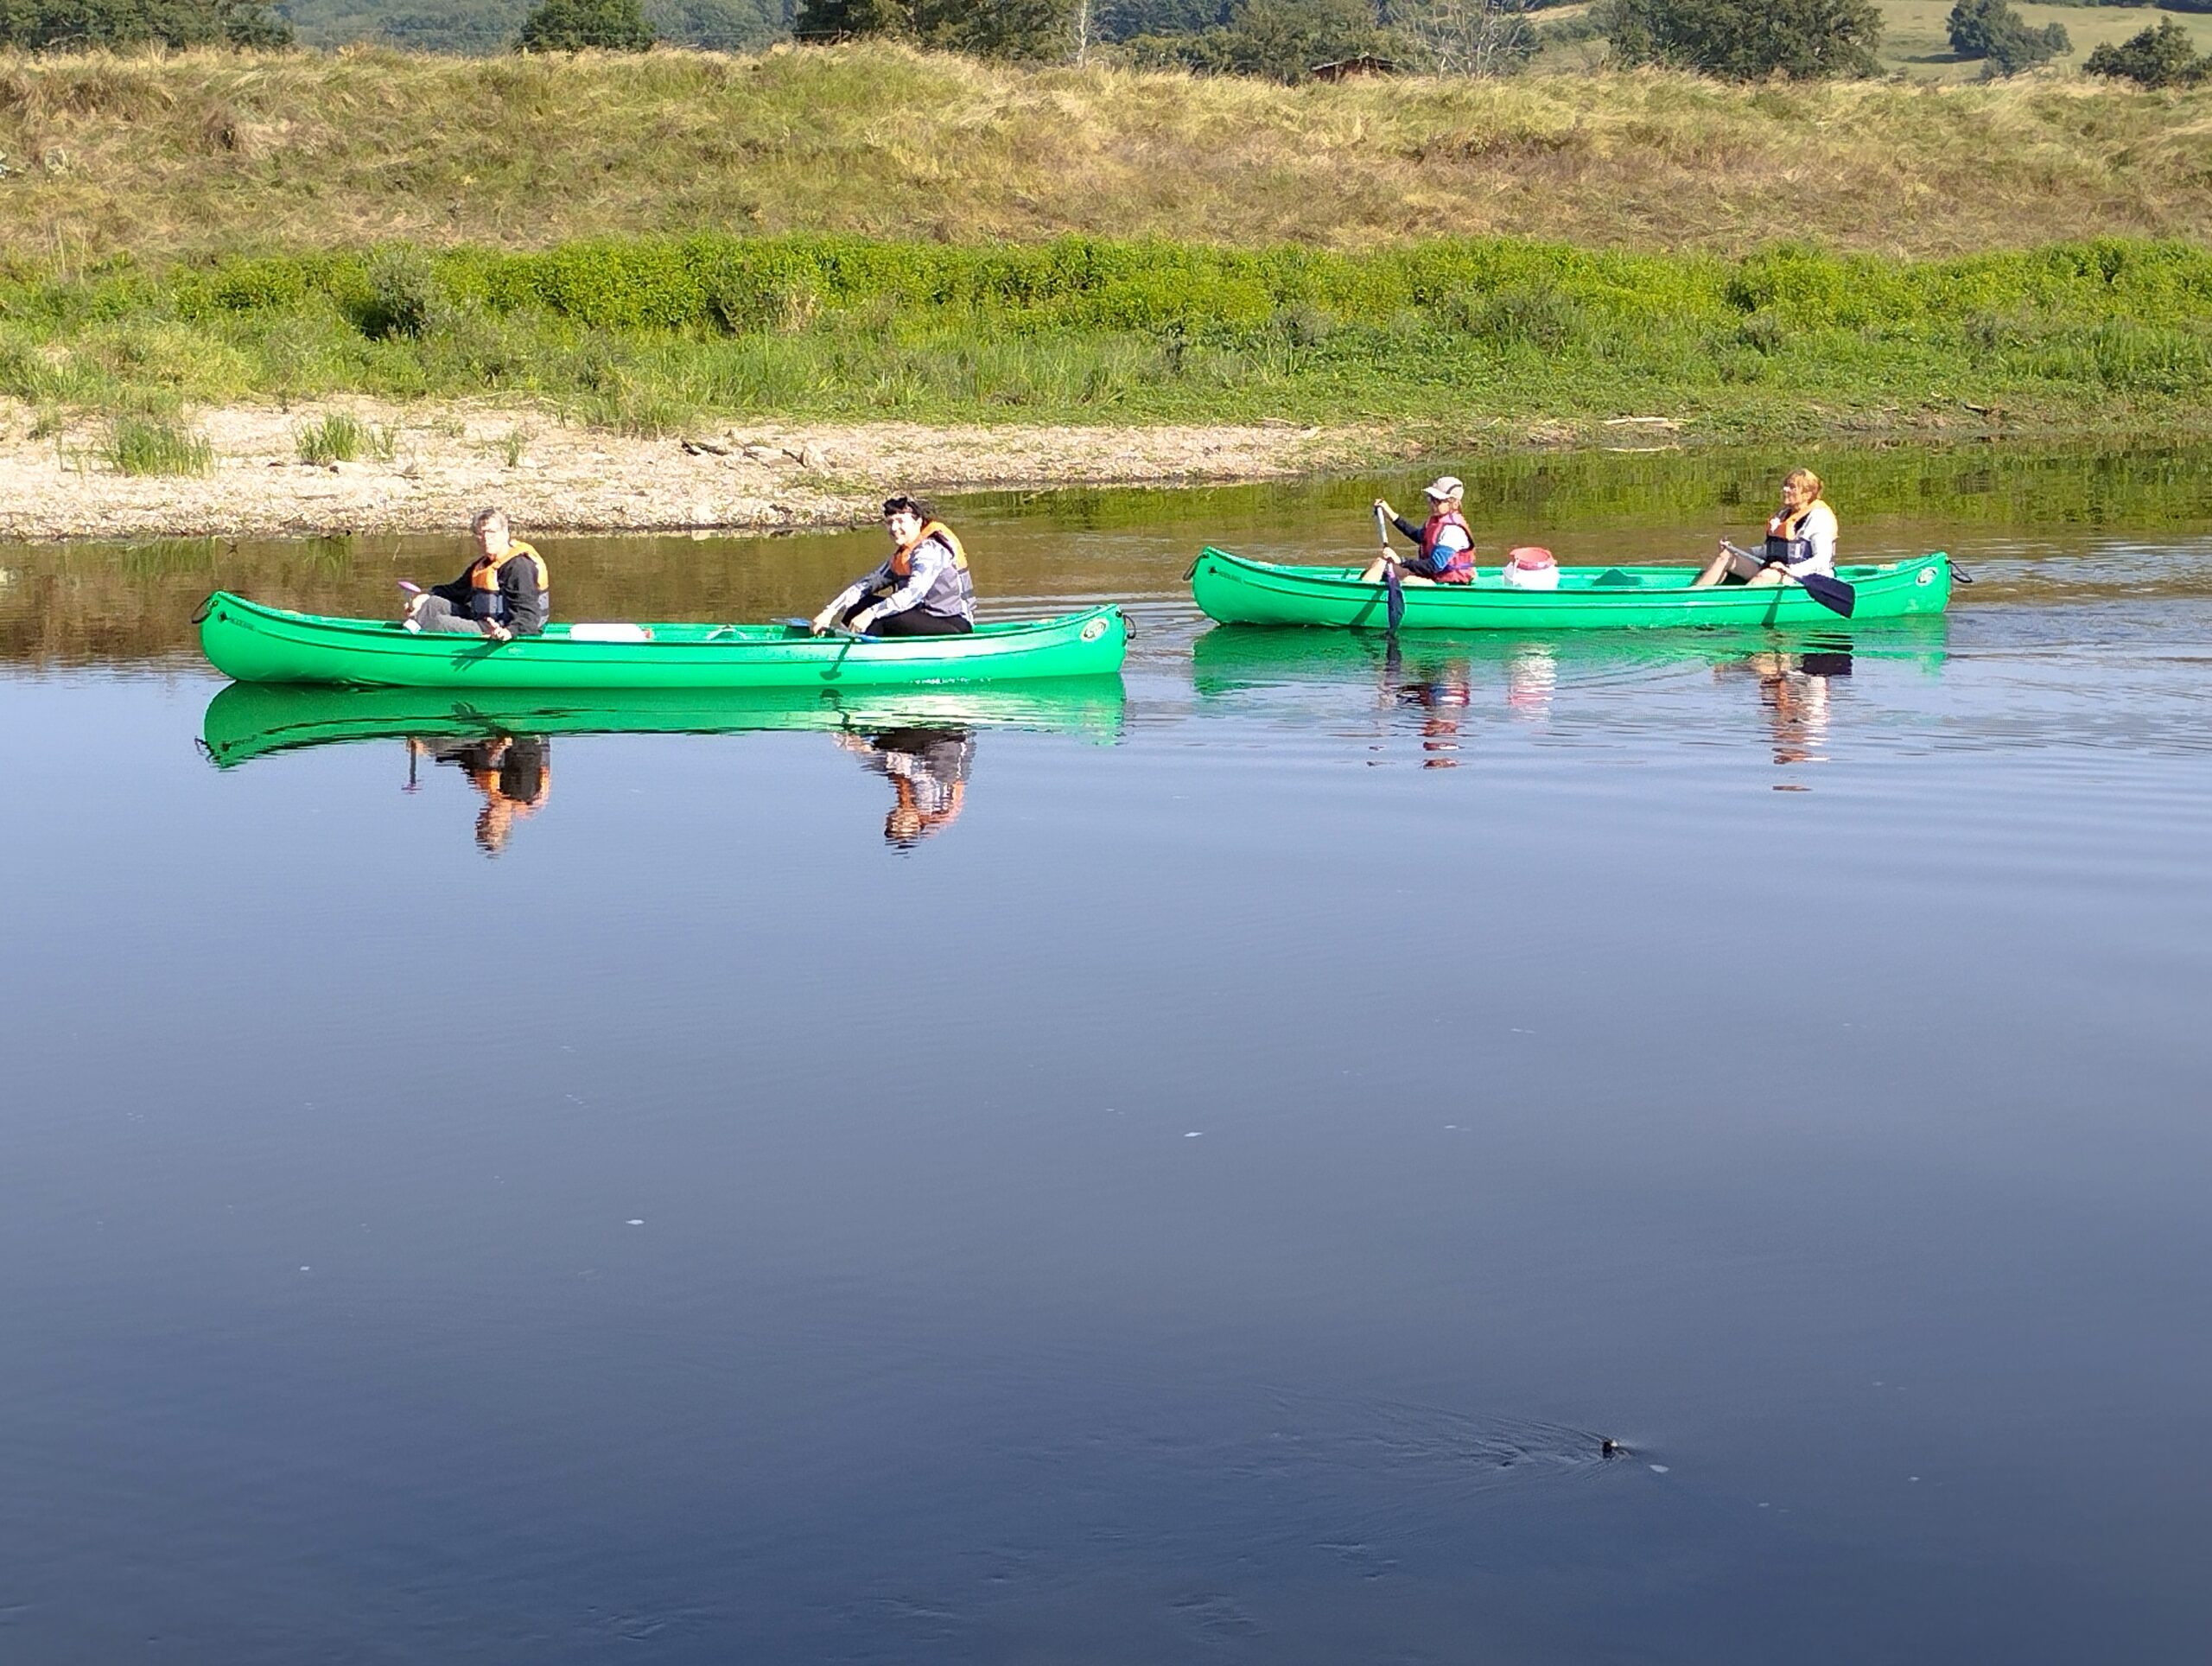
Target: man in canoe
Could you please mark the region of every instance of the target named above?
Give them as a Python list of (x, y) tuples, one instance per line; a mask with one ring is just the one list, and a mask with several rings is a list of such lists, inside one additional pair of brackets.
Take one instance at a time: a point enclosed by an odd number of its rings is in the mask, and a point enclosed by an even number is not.
[(1458, 478), (1445, 474), (1424, 488), (1430, 509), (1427, 522), (1419, 526), (1397, 515), (1387, 500), (1378, 498), (1373, 505), (1379, 516), (1387, 517), (1416, 547), (1414, 556), (1403, 559), (1386, 553), (1370, 563), (1361, 575), (1363, 582), (1381, 582), (1388, 567), (1395, 566), (1402, 584), (1471, 584), (1476, 574), (1472, 535), (1461, 512), (1465, 487)]
[(1810, 468), (1798, 467), (1790, 471), (1783, 482), (1780, 507), (1769, 522), (1764, 550), (1757, 554), (1737, 550), (1723, 541), (1713, 561), (1692, 582), (1693, 589), (1732, 582), (1762, 588), (1801, 581), (1808, 575), (1834, 578), (1839, 526), (1835, 513), (1822, 498), (1822, 481)]
[(885, 500), (882, 513), (893, 552), (883, 563), (835, 596), (811, 621), (811, 631), (819, 635), (838, 626), (865, 635), (906, 638), (967, 634), (974, 629), (975, 595), (967, 559), (958, 538), (912, 499), (900, 494)]
[(457, 580), (410, 595), (401, 621), (408, 631), (480, 633), (499, 641), (543, 633), (550, 617), (550, 583), (546, 564), (534, 546), (512, 537), (506, 515), (499, 509), (486, 509), (474, 515), (471, 526), (480, 555)]

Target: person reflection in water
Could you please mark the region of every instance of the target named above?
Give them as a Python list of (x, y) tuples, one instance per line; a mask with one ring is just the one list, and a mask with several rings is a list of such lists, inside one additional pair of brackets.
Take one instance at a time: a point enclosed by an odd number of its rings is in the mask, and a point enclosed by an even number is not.
[(1747, 673), (1757, 677), (1771, 734), (1774, 762), (1782, 766), (1827, 761), (1824, 745), (1830, 718), (1830, 686), (1833, 679), (1851, 676), (1852, 662), (1848, 649), (1831, 649), (1796, 653), (1777, 652), (1755, 653), (1738, 664), (1716, 667), (1716, 676)]
[(450, 763), (460, 769), (485, 799), (475, 823), (474, 839), (486, 856), (497, 856), (504, 850), (517, 820), (534, 814), (546, 804), (550, 790), (550, 744), (543, 736), (512, 735), (465, 740), (408, 738), (410, 761), (426, 757), (435, 763)]
[(837, 744), (859, 755), (865, 767), (883, 774), (892, 784), (896, 798), (884, 822), (885, 841), (903, 851), (952, 824), (963, 809), (976, 746), (970, 731), (953, 728), (908, 728), (881, 732), (872, 736), (841, 733)]
[(1383, 685), (1385, 697), (1396, 706), (1422, 712), (1421, 747), (1424, 769), (1443, 769), (1457, 767), (1462, 723), (1472, 700), (1471, 661), (1449, 659), (1436, 668), (1433, 676), (1409, 678), (1404, 675), (1402, 659), (1394, 644), (1384, 660)]

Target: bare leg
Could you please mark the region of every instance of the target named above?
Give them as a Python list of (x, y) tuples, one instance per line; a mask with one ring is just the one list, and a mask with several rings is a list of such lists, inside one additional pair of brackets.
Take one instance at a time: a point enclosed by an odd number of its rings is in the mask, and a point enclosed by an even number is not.
[(1708, 588), (1719, 584), (1729, 570), (1731, 557), (1729, 552), (1724, 546), (1709, 564), (1693, 580), (1690, 588)]
[(1745, 581), (1747, 588), (1772, 588), (1783, 583), (1787, 576), (1782, 569), (1776, 567), (1764, 567)]

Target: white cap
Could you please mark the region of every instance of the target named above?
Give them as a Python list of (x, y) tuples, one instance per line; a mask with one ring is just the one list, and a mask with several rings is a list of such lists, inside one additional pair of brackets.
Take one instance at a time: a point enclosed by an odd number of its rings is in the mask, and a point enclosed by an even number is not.
[(1426, 495), (1433, 499), (1443, 500), (1464, 493), (1463, 483), (1456, 477), (1443, 474), (1424, 489)]

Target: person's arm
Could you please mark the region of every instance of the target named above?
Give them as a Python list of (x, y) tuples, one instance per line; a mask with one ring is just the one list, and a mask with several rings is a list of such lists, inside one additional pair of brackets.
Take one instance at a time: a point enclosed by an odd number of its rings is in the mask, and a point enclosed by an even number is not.
[(836, 625), (842, 614), (855, 605), (871, 590), (889, 582), (891, 563), (887, 561), (849, 585), (830, 601), (811, 620), (812, 627), (818, 634)]
[(920, 544), (912, 552), (908, 576), (852, 620), (854, 630), (863, 631), (877, 616), (903, 612), (918, 604), (951, 558), (951, 551), (934, 536)]
[(1422, 527), (1411, 522), (1397, 513), (1386, 499), (1379, 498), (1375, 500), (1374, 507), (1386, 516), (1402, 534), (1418, 545)]
[(1815, 505), (1807, 518), (1802, 535), (1811, 548), (1814, 570), (1832, 575), (1835, 565), (1839, 528), (1834, 512), (1823, 503)]

